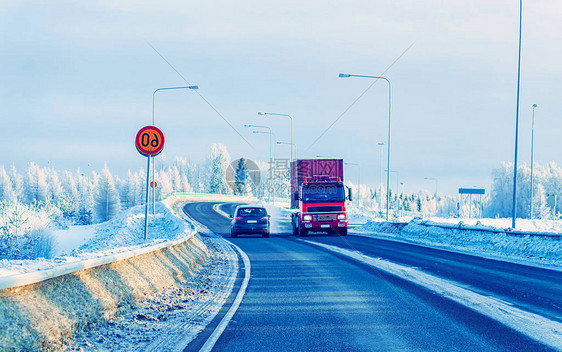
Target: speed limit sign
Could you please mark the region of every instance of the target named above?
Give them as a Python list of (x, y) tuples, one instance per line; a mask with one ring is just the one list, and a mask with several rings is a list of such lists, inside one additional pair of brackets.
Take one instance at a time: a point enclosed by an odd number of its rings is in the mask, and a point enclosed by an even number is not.
[(149, 156), (155, 156), (159, 154), (163, 149), (165, 140), (162, 131), (158, 128), (154, 126), (145, 126), (139, 130), (136, 136), (135, 143), (137, 149), (142, 155)]

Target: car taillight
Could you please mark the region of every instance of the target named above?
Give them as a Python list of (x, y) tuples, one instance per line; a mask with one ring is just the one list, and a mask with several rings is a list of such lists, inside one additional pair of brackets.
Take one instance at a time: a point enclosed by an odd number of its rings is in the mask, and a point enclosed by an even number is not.
[(241, 218), (235, 218), (235, 221), (239, 221), (243, 219)]
[(267, 221), (270, 219), (268, 217), (264, 217), (260, 219), (263, 221)]

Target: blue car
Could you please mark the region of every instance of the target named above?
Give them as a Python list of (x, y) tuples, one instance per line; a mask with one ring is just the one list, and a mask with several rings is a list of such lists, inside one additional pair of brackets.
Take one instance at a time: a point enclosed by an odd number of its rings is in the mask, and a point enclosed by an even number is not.
[(270, 216), (265, 208), (260, 206), (238, 206), (231, 217), (232, 218), (231, 227), (231, 237), (235, 238), (242, 234), (259, 234), (263, 237), (269, 237), (270, 233)]

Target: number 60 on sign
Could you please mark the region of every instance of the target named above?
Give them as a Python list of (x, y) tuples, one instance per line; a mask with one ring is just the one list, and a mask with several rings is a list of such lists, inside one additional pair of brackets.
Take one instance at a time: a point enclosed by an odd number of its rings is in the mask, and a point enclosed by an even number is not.
[(154, 126), (145, 126), (139, 130), (136, 136), (135, 143), (137, 149), (142, 155), (149, 156), (155, 156), (159, 154), (163, 149), (165, 140), (162, 131), (158, 128)]

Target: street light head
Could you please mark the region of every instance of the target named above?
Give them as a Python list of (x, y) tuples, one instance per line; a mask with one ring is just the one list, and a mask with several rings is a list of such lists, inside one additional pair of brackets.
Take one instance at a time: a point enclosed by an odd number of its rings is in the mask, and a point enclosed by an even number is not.
[(262, 116), (267, 114), (264, 112), (257, 112), (259, 113), (257, 114)]
[(188, 86), (189, 89), (194, 89), (195, 90), (199, 89), (199, 86), (198, 85), (194, 85), (192, 86)]
[(339, 78), (345, 78), (350, 77), (350, 74), (340, 73), (339, 76)]
[(534, 105), (531, 107), (535, 108), (539, 106), (537, 104), (532, 104)]

